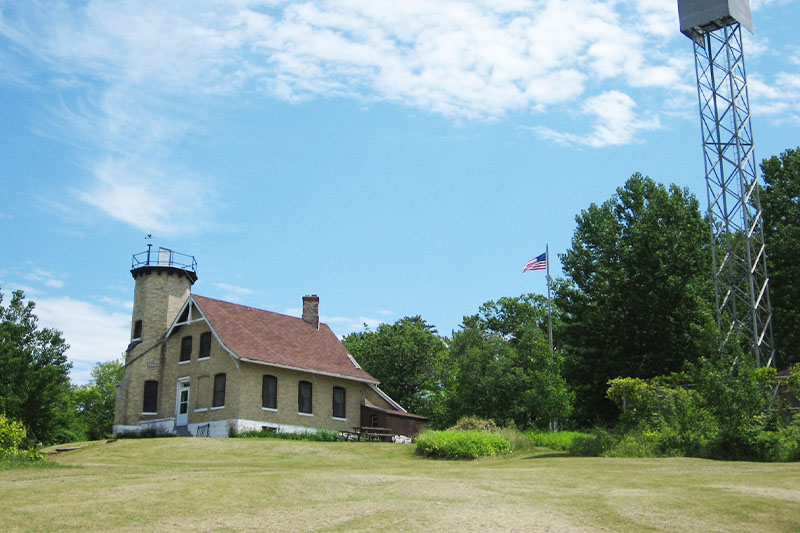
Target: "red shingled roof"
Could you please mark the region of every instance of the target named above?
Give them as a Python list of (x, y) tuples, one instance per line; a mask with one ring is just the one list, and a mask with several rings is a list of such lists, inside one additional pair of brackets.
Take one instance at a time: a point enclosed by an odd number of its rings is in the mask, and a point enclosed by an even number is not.
[(378, 382), (374, 377), (356, 366), (349, 356), (346, 349), (327, 325), (320, 322), (318, 330), (300, 318), (222, 301), (192, 294), (192, 299), (203, 313), (224, 346), (241, 359), (350, 378), (373, 383)]

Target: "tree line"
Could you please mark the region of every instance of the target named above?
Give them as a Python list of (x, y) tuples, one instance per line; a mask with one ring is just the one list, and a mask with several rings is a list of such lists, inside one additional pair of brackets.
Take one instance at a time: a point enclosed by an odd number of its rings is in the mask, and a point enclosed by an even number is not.
[(0, 291), (0, 415), (21, 423), (25, 430), (24, 447), (31, 448), (40, 443), (47, 444), (99, 439), (110, 434), (113, 423), (116, 385), (123, 377), (124, 369), (121, 360), (96, 363), (91, 372), (92, 378), (89, 384), (81, 386), (72, 385), (68, 376), (72, 366), (66, 355), (68, 347), (61, 333), (55, 329), (39, 327), (34, 302), (26, 301), (22, 291), (13, 291), (9, 305), (3, 306), (3, 295)]
[[(535, 293), (484, 302), (475, 314), (465, 316), (458, 330), (448, 337), (439, 335), (433, 326), (417, 315), (346, 336), (344, 343), (363, 368), (379, 379), (385, 391), (409, 410), (430, 417), (434, 427), (447, 427), (463, 416), (477, 416), (516, 426), (546, 428), (556, 424), (586, 427), (596, 424), (610, 425), (618, 422), (620, 407), (608, 394), (609, 383), (616, 378), (653, 379), (707, 366), (711, 357), (733, 360), (729, 354), (720, 354), (720, 341), (716, 318), (709, 225), (694, 194), (675, 185), (666, 186), (638, 173), (629, 178), (604, 204), (593, 204), (578, 214), (570, 248), (560, 256), (565, 277), (554, 281), (553, 317), (554, 349), (551, 353), (547, 341), (546, 300)], [(764, 186), (760, 190), (769, 267), (777, 367), (781, 369), (796, 364), (800, 327), (800, 148), (763, 161)]]
[[(629, 178), (605, 203), (593, 204), (578, 214), (570, 248), (560, 256), (565, 276), (554, 281), (553, 317), (554, 351), (548, 344), (546, 299), (540, 295), (505, 296), (480, 305), (474, 314), (465, 315), (458, 330), (445, 337), (418, 315), (345, 336), (343, 343), (364, 369), (380, 380), (382, 389), (410, 411), (430, 417), (433, 427), (448, 427), (465, 415), (491, 419), (501, 424), (535, 428), (576, 427), (618, 423), (624, 406), (618, 391), (663, 389), (659, 383), (678, 383), (687, 375), (706, 375), (711, 359), (733, 361), (747, 355), (720, 354), (711, 271), (711, 243), (708, 226), (697, 199), (686, 189), (664, 185), (638, 173)], [(30, 441), (44, 444), (105, 437), (113, 424), (115, 384), (123, 377), (123, 364), (119, 361), (96, 364), (89, 384), (78, 387), (69, 382), (70, 363), (65, 354), (68, 347), (59, 331), (38, 326), (33, 305), (17, 290), (6, 307), (0, 292), (0, 414), (25, 426)], [(770, 158), (761, 163), (765, 186), (759, 189), (763, 210), (778, 369), (797, 363), (797, 347), (800, 342), (800, 157), (800, 148)]]

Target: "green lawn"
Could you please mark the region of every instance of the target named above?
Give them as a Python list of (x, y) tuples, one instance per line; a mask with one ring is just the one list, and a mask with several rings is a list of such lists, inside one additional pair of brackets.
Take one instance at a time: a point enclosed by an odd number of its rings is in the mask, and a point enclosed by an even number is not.
[(328, 530), (403, 530), (626, 531), (800, 531), (800, 464), (737, 463), (689, 459), (639, 459), (571, 458), (545, 449), (503, 457), (469, 461), (428, 460), (414, 455), (412, 445), (365, 443), (321, 443), (252, 439), (166, 438), (93, 443), (81, 449), (60, 454), (51, 460), (72, 468), (0, 470), (0, 528), (8, 530)]

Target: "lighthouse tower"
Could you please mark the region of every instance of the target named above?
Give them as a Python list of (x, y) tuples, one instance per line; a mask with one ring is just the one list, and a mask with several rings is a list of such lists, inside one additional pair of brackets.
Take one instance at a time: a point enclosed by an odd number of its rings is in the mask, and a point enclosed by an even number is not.
[(165, 334), (190, 295), (191, 287), (197, 279), (195, 257), (163, 248), (153, 249), (148, 244), (148, 250), (132, 256), (131, 272), (135, 283), (130, 342), (125, 352), (125, 374), (117, 389), (114, 432), (140, 429), (142, 423), (163, 418), (160, 404), (163, 379), (163, 342)]

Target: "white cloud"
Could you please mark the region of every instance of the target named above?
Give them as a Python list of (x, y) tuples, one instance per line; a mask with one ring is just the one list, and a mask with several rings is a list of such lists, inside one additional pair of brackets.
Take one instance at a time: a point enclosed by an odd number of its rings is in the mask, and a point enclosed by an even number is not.
[(39, 326), (60, 330), (70, 347), (67, 351), (67, 356), (73, 363), (72, 381), (78, 384), (86, 383), (90, 378), (89, 372), (95, 363), (112, 360), (119, 357), (126, 347), (130, 336), (131, 314), (117, 311), (112, 311), (100, 305), (67, 297), (58, 298), (37, 298), (34, 312), (39, 318)]
[(748, 80), (748, 88), (750, 96), (751, 109), (754, 114), (770, 117), (776, 123), (790, 122), (800, 124), (800, 73), (781, 72), (776, 75), (773, 82), (769, 83), (760, 76), (751, 76)]
[(254, 294), (256, 292), (253, 290), (248, 288), (235, 286), (230, 284), (224, 283), (215, 283), (214, 285), (218, 288), (224, 291), (222, 298), (226, 300), (235, 300), (238, 298), (246, 297)]
[(320, 315), (320, 321), (328, 325), (338, 337), (342, 337), (348, 334), (364, 330), (365, 326), (373, 330), (386, 321), (384, 320), (361, 316), (362, 317), (346, 317), (328, 316)]
[(48, 287), (55, 288), (62, 288), (65, 284), (63, 280), (59, 279), (52, 273), (38, 268), (34, 268), (23, 275), (24, 278), (31, 281), (42, 283)]
[[(638, 0), (632, 12), (623, 5), (595, 0), (561, 0), (505, 2), (483, 2), (407, 0), (271, 2), (266, 11), (256, 2), (194, 2), (191, 6), (170, 2), (151, 4), (97, 0), (81, 8), (30, 7), (5, 16), (0, 31), (69, 79), (75, 75), (104, 83), (106, 88), (96, 104), (107, 116), (106, 133), (135, 124), (149, 131), (148, 88), (157, 87), (160, 94), (176, 96), (197, 93), (224, 95), (243, 88), (290, 99), (314, 95), (350, 95), (396, 101), (438, 113), (475, 118), (493, 118), (515, 110), (534, 109), (575, 98), (585, 91), (586, 76), (639, 78), (641, 69), (669, 68), (669, 55), (657, 52), (663, 36), (641, 31), (643, 26), (662, 28), (670, 17), (677, 19), (676, 9), (651, 0)], [(146, 102), (144, 120), (137, 104)]]
[(118, 309), (123, 310), (130, 314), (133, 309), (133, 301), (129, 300), (124, 300), (116, 298), (106, 297), (101, 297), (100, 301), (110, 306)]
[(109, 157), (105, 160), (97, 161), (93, 169), (94, 180), (83, 190), (76, 190), (76, 196), (82, 201), (99, 209), (107, 214), (142, 230), (156, 232), (167, 235), (183, 233), (203, 226), (202, 219), (198, 221), (197, 212), (205, 212), (208, 194), (200, 192), (197, 182), (186, 177), (171, 175), (161, 166), (140, 158), (119, 158)]
[[(14, 282), (6, 282), (3, 286), (4, 290), (11, 292), (16, 291), (22, 291), (26, 297), (39, 294), (42, 294), (42, 292), (31, 286), (26, 285), (22, 285)], [(7, 293), (4, 298), (10, 297)]]
[(587, 99), (582, 107), (582, 112), (593, 119), (594, 125), (591, 133), (581, 135), (559, 132), (543, 126), (533, 128), (535, 132), (543, 138), (563, 144), (571, 144), (595, 147), (602, 147), (640, 142), (639, 132), (660, 128), (658, 117), (649, 114), (642, 116), (635, 112), (636, 103), (627, 95), (618, 91), (608, 91), (598, 96)]
[[(0, 15), (0, 34), (14, 44), (12, 59), (0, 75), (9, 80), (22, 80), (34, 63), (48, 70), (36, 80), (62, 96), (63, 105), (41, 121), (54, 137), (80, 145), (86, 154), (87, 182), (74, 185), (76, 198), (111, 217), (144, 230), (170, 234), (197, 230), (190, 214), (206, 211), (214, 196), (213, 184), (198, 177), (198, 170), (170, 164), (186, 136), (203, 135), (203, 110), (245, 94), (293, 101), (318, 97), (344, 97), (367, 101), (386, 101), (462, 120), (494, 120), (512, 113), (530, 114), (577, 109), (595, 121), (591, 135), (566, 134), (543, 126), (538, 130), (547, 139), (599, 147), (637, 142), (642, 132), (658, 127), (657, 108), (634, 113), (630, 90), (658, 91), (650, 101), (664, 102), (691, 86), (691, 52), (676, 60), (669, 44), (679, 39), (676, 2), (637, 0), (630, 2), (594, 0), (508, 0), (502, 1), (426, 0), (359, 0), (142, 2), (131, 0), (95, 0), (78, 6), (33, 1), (4, 5)], [(612, 116), (597, 104), (608, 104), (621, 115)]]
[[(362, 316), (356, 317), (349, 317), (320, 315), (320, 322), (327, 324), (336, 335), (342, 337), (352, 332), (362, 331), (365, 325), (371, 329), (374, 329), (381, 324), (386, 322), (385, 320)], [(302, 308), (287, 308), (284, 313), (291, 316), (302, 317)], [(386, 314), (382, 310), (378, 314)]]

